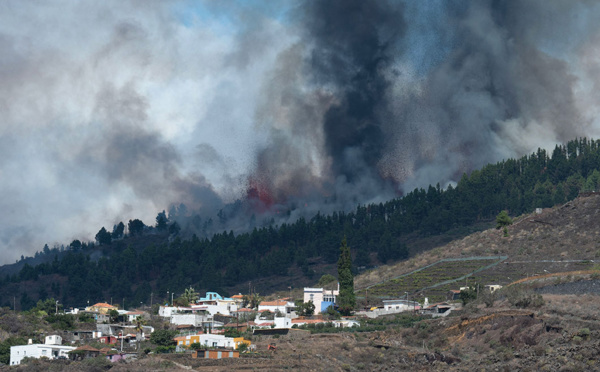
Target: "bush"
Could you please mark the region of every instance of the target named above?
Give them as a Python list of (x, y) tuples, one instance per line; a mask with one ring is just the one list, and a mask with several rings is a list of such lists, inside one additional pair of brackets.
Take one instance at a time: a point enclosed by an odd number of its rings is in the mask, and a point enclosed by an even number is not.
[(81, 364), (86, 367), (81, 370), (91, 371), (96, 370), (107, 370), (112, 368), (112, 362), (107, 359), (103, 354), (99, 356), (94, 358), (88, 358), (84, 359)]
[(591, 334), (590, 329), (588, 328), (583, 328), (578, 331), (578, 336), (582, 337), (584, 339), (589, 339)]
[(175, 345), (172, 345), (168, 346), (158, 346), (155, 350), (155, 352), (159, 354), (162, 353), (171, 353), (175, 351), (176, 347)]

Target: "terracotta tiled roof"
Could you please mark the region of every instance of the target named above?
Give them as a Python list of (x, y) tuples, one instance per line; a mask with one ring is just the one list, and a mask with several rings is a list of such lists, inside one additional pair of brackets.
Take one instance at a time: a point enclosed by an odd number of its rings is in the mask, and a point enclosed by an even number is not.
[(98, 303), (92, 306), (93, 307), (101, 307), (112, 308), (116, 308), (116, 307), (107, 303)]
[(111, 348), (105, 347), (103, 349), (102, 347), (99, 351), (103, 354), (107, 354), (111, 352), (112, 350)]
[(320, 323), (324, 323), (325, 321), (321, 319), (292, 319), (292, 323), (304, 323), (311, 324)]
[(261, 306), (285, 306), (287, 305), (287, 301), (283, 300), (277, 300), (273, 301), (263, 301), (258, 305)]
[(175, 328), (180, 329), (195, 328), (193, 324), (181, 324), (183, 325), (179, 325)]
[(241, 298), (239, 299), (243, 298), (243, 295), (239, 294), (240, 295), (235, 295), (231, 296), (231, 298), (235, 299), (237, 298)]
[(97, 352), (101, 351), (97, 349), (88, 345), (84, 345), (75, 349), (75, 350), (80, 351), (91, 351)]

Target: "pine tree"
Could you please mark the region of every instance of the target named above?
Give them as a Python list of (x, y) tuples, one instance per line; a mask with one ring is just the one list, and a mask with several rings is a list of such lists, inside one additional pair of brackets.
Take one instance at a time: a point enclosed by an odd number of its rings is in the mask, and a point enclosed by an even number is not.
[(338, 278), (340, 286), (340, 291), (338, 299), (339, 311), (344, 315), (350, 315), (354, 309), (356, 302), (354, 290), (354, 280), (352, 270), (352, 260), (349, 247), (347, 245), (346, 239), (344, 236), (340, 250), (340, 256), (338, 262)]

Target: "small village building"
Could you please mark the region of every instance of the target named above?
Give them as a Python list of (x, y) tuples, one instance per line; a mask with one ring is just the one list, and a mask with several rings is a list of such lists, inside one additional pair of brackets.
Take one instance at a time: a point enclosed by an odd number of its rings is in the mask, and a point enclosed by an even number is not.
[(460, 300), (460, 295), (461, 291), (459, 290), (450, 290), (448, 293), (447, 299), (450, 301), (455, 301)]
[(304, 287), (304, 296), (303, 301), (306, 303), (312, 301), (315, 307), (315, 314), (322, 313), (326, 311), (328, 307), (336, 305), (336, 300), (339, 295), (339, 283), (337, 290), (331, 290), (322, 288), (318, 288)]
[(101, 343), (109, 345), (116, 344), (118, 340), (117, 337), (116, 337), (112, 335), (106, 335), (98, 338), (98, 341)]
[(87, 306), (85, 310), (89, 312), (96, 312), (102, 314), (107, 314), (112, 310), (117, 310), (118, 312), (118, 307), (111, 305), (107, 303), (97, 303), (93, 305), (88, 307)]
[(394, 299), (390, 300), (383, 300), (384, 307), (383, 310), (389, 312), (395, 312), (412, 311), (420, 309), (420, 304), (415, 301), (411, 301), (404, 299)]
[(179, 349), (184, 348), (188, 348), (192, 344), (197, 343), (206, 347), (229, 348), (236, 349), (240, 343), (245, 343), (249, 345), (251, 344), (251, 342), (240, 337), (238, 338), (228, 337), (221, 334), (207, 334), (203, 333), (192, 335), (182, 336), (174, 338)]
[(27, 357), (39, 359), (43, 357), (51, 359), (66, 358), (68, 357), (68, 352), (75, 350), (75, 347), (67, 346), (62, 346), (62, 337), (57, 335), (45, 336), (45, 344), (34, 344), (11, 346), (10, 351), (10, 365), (19, 365), (23, 359)]
[(207, 292), (205, 297), (198, 299), (195, 304), (191, 305), (191, 308), (195, 310), (197, 309), (206, 311), (212, 315), (220, 314), (225, 315), (230, 315), (238, 310), (238, 304), (236, 299), (223, 297), (215, 292)]
[(434, 317), (443, 317), (449, 315), (451, 311), (453, 308), (453, 306), (445, 302), (440, 302), (442, 303), (437, 303), (424, 307), (421, 312), (422, 314), (431, 315)]
[(92, 347), (88, 345), (83, 345), (69, 352), (69, 358), (73, 360), (81, 360), (85, 359), (98, 357), (100, 354), (100, 350)]
[(286, 300), (276, 300), (274, 301), (263, 301), (259, 304), (258, 308), (258, 312), (269, 311), (273, 313), (279, 312), (283, 314), (290, 314), (295, 307), (294, 303)]
[(204, 311), (200, 311), (198, 312), (193, 312), (181, 313), (173, 314), (170, 318), (170, 323), (176, 325), (191, 325), (194, 327), (202, 327), (206, 328), (213, 327), (213, 318), (209, 314)]
[(130, 322), (134, 322), (139, 317), (143, 317), (145, 313), (142, 311), (129, 311), (131, 312), (127, 312), (124, 314), (127, 318), (127, 321)]
[(274, 320), (274, 324), (275, 328), (291, 328), (292, 326), (292, 319), (288, 317), (275, 317)]
[(192, 352), (192, 358), (216, 359), (233, 358), (239, 358), (239, 352), (235, 350), (219, 349), (212, 350), (200, 350)]
[(502, 285), (485, 285), (485, 288), (489, 290), (492, 293), (496, 291), (497, 290), (502, 288)]
[(244, 296), (240, 293), (241, 294), (231, 296), (231, 297), (235, 302), (238, 306), (238, 308), (241, 308), (243, 304), (244, 300)]

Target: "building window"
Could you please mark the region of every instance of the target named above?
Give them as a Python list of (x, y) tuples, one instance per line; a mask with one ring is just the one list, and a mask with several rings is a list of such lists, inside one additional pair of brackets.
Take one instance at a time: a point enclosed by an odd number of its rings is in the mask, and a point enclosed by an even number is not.
[(313, 301), (314, 299), (314, 294), (310, 294), (310, 301)]

